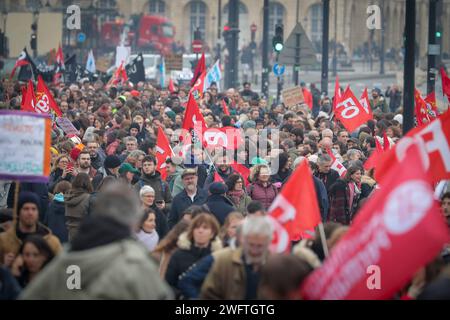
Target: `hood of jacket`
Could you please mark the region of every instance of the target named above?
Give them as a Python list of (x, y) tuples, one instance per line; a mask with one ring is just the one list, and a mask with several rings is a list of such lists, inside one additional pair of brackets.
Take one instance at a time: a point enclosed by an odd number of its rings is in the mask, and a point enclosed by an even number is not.
[(226, 196), (221, 195), (217, 194), (212, 194), (208, 196), (207, 202), (212, 202), (216, 203), (221, 202), (225, 204), (227, 204), (231, 206), (234, 206), (233, 202)]
[[(177, 245), (179, 249), (190, 250), (192, 247), (192, 242), (189, 240), (187, 232), (183, 232), (179, 237), (177, 243)], [(211, 245), (211, 252), (214, 252), (223, 248), (222, 242), (219, 237), (218, 234), (211, 242), (210, 247)]]
[(82, 190), (72, 190), (71, 192), (64, 197), (65, 203), (68, 207), (76, 207), (80, 205), (88, 196), (89, 198), (89, 194)]

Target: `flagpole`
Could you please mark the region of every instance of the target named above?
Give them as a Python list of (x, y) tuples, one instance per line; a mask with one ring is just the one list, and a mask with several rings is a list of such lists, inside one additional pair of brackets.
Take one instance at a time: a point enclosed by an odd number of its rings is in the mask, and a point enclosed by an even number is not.
[(327, 258), (329, 255), (328, 247), (327, 246), (326, 237), (325, 235), (323, 223), (322, 222), (318, 225), (319, 229), (319, 232), (323, 249), (325, 258)]

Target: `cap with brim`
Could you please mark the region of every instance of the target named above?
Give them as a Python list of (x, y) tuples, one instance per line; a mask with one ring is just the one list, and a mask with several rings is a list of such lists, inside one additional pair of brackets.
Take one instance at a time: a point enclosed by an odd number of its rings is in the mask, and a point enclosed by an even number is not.
[(181, 176), (183, 178), (190, 175), (197, 175), (197, 170), (194, 168), (189, 168), (184, 170)]
[(119, 171), (120, 175), (121, 174), (125, 172), (130, 172), (136, 174), (137, 174), (140, 172), (129, 163), (124, 163), (120, 166)]

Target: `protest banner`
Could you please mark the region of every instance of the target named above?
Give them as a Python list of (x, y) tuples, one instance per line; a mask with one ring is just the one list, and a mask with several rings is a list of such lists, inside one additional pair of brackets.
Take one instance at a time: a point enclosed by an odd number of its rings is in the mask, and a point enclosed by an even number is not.
[(302, 103), (304, 103), (304, 98), (303, 93), (301, 87), (294, 87), (282, 91), (281, 96), (282, 94), (283, 101), (287, 108), (293, 107)]
[(57, 117), (56, 122), (59, 127), (63, 130), (66, 135), (70, 135), (74, 134), (75, 135), (79, 135), (79, 131), (74, 127), (72, 123), (68, 118), (62, 117)]
[(0, 179), (14, 180), (25, 182), (47, 182), (50, 171), (50, 155), (51, 133), (51, 119), (49, 115), (24, 112), (8, 111), (0, 111), (0, 159)]

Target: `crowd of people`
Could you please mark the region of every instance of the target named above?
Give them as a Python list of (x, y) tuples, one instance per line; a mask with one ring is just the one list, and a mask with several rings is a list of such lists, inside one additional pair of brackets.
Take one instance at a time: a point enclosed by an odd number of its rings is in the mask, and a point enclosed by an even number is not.
[[(371, 102), (374, 118), (354, 132), (349, 132), (332, 117), (332, 97), (321, 97), (312, 84), (311, 91), (303, 84), (304, 95), (312, 98), (309, 102), (288, 108), (282, 103), (272, 103), (252, 90), (248, 82), (241, 91), (231, 88), (221, 93), (214, 83), (197, 102), (208, 128), (230, 127), (239, 129), (245, 136), (245, 150), (231, 156), (193, 151), (183, 157), (175, 153), (164, 162), (164, 176), (157, 160), (157, 132), (161, 127), (174, 150), (185, 143), (176, 132), (182, 127), (190, 88), (180, 87), (170, 91), (144, 82), (107, 87), (100, 81), (67, 84), (49, 86), (63, 114), (78, 131), (78, 135), (68, 135), (55, 124), (51, 130), (51, 172), (48, 183), (20, 183), (18, 200), (14, 196), (16, 187), (14, 181), (0, 181), (0, 299), (259, 299), (300, 299), (299, 287), (305, 278), (326, 259), (319, 236), (293, 243), (291, 255), (272, 254), (269, 249), (273, 235), (273, 227), (267, 216), (271, 205), (296, 168), (306, 160), (310, 165), (328, 247), (330, 252), (348, 230), (358, 212), (377, 187), (373, 170), (364, 170), (364, 163), (379, 143), (395, 144), (402, 136), (401, 90), (395, 86), (386, 90), (386, 97), (380, 88), (373, 89)], [(393, 299), (450, 297), (449, 291), (438, 284), (450, 282), (450, 250), (447, 246), (434, 261), (422, 269)], [(20, 109), (21, 83), (4, 79), (0, 85), (1, 107), (8, 109)], [(77, 291), (67, 287), (67, 268), (74, 265), (82, 269)], [(450, 229), (450, 195), (449, 186), (439, 199)], [(335, 157), (348, 169), (344, 176), (332, 168)], [(232, 164), (239, 160), (248, 171), (237, 170)], [(258, 156), (250, 157), (251, 146), (258, 148)], [(278, 169), (274, 171), (269, 164), (277, 158)], [(263, 145), (259, 139), (262, 133), (268, 136)], [(12, 211), (17, 200), (17, 213)]]

